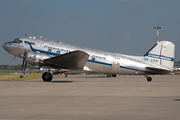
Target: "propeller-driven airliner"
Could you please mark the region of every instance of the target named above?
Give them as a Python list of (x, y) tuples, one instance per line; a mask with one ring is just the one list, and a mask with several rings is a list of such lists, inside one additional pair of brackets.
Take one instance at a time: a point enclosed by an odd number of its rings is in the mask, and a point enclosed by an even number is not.
[[(115, 53), (106, 52), (98, 50), (91, 49), (84, 47), (80, 47), (67, 44), (61, 42), (49, 41), (38, 38), (27, 36), (23, 38), (17, 38), (13, 40), (15, 41), (4, 43), (3, 47), (6, 51), (15, 56), (19, 57), (23, 59), (22, 69), (26, 69), (27, 63), (33, 65), (37, 68), (39, 68), (42, 66), (48, 66), (48, 71), (43, 73), (42, 78), (45, 81), (52, 81), (53, 75), (58, 73), (62, 69), (66, 69), (85, 72), (94, 72), (103, 73), (107, 74), (107, 77), (115, 77), (119, 74), (137, 74), (144, 75), (147, 79), (147, 81), (151, 81), (153, 79), (148, 75), (163, 74), (168, 74), (173, 71), (174, 61), (174, 56), (175, 46), (172, 42), (168, 41), (158, 41), (147, 53), (142, 56), (134, 56)], [(55, 72), (51, 73), (51, 68), (58, 69)]]

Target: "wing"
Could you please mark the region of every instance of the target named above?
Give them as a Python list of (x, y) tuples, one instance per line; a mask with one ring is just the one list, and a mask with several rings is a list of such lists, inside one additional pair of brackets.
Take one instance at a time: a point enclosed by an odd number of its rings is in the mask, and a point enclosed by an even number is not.
[(72, 69), (78, 69), (82, 70), (85, 65), (87, 61), (89, 56), (86, 52), (80, 51), (75, 51), (65, 54), (54, 57), (47, 59), (44, 60), (45, 63), (49, 65), (56, 66), (61, 68)]

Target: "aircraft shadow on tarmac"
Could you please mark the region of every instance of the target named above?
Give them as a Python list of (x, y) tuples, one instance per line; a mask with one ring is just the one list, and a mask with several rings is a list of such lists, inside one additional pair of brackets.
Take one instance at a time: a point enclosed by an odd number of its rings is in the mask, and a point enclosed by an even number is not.
[(174, 99), (174, 101), (180, 101), (180, 99)]
[(50, 83), (72, 83), (74, 81), (50, 81)]
[(83, 76), (85, 77), (80, 77), (83, 78), (109, 78), (106, 76)]

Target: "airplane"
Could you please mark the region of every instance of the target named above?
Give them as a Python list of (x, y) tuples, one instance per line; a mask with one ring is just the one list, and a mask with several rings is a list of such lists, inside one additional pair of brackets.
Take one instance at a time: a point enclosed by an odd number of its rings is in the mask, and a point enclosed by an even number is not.
[[(15, 56), (19, 57), (23, 59), (22, 70), (26, 68), (27, 63), (33, 65), (37, 68), (44, 66), (48, 66), (48, 71), (43, 73), (42, 77), (43, 81), (51, 81), (54, 74), (57, 74), (59, 70), (63, 69), (76, 70), (86, 72), (95, 72), (107, 74), (107, 77), (116, 77), (118, 73), (123, 75), (128, 74), (128, 75), (132, 74), (137, 74), (144, 75), (147, 79), (147, 81), (152, 81), (152, 78), (148, 75), (163, 74), (168, 74), (173, 71), (175, 46), (172, 42), (168, 41), (158, 41), (145, 55), (141, 56), (134, 56), (115, 53), (106, 52), (98, 50), (86, 48), (87, 47), (80, 47), (67, 44), (60, 42), (50, 41), (44, 40), (40, 38), (32, 37), (25, 35), (25, 38), (17, 38), (12, 42), (8, 42), (3, 45), (3, 47), (6, 51)], [(50, 70), (52, 68), (56, 69), (58, 70), (52, 73), (51, 74)]]

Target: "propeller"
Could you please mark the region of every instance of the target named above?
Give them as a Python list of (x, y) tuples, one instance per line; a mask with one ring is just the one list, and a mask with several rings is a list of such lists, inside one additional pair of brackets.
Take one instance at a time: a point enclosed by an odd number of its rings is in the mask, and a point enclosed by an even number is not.
[(15, 55), (13, 61), (14, 62), (16, 58), (16, 57)]
[(24, 74), (25, 74), (26, 66), (27, 66), (27, 62), (25, 62)]
[(22, 70), (23, 74), (25, 74), (25, 70), (27, 65), (26, 58), (26, 53), (25, 51), (23, 58), (24, 56), (22, 66), (21, 72)]

